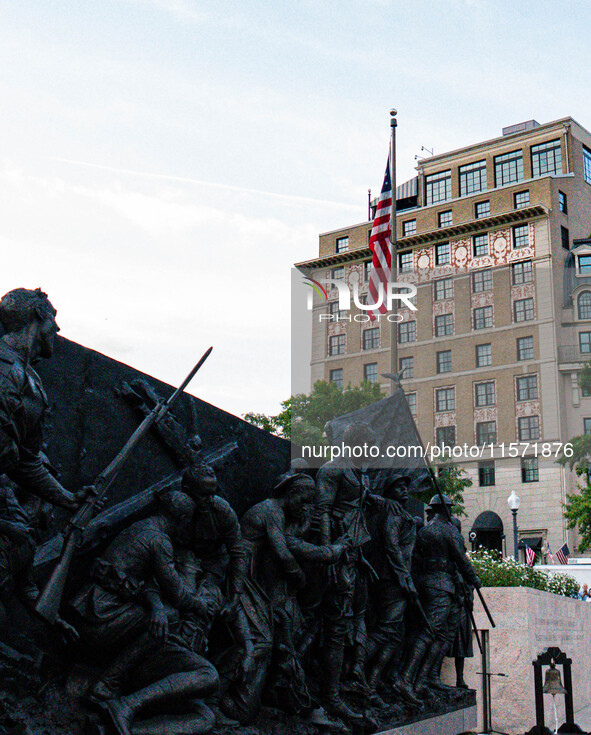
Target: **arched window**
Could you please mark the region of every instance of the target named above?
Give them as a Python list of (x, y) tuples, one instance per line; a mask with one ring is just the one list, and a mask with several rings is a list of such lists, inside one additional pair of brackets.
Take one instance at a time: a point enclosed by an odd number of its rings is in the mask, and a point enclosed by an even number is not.
[(577, 297), (578, 317), (580, 319), (591, 319), (591, 291), (584, 291)]

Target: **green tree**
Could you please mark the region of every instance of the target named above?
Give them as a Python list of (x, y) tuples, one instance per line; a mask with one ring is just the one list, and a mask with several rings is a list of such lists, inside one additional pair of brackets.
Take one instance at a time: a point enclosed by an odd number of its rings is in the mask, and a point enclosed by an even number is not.
[(588, 480), (585, 484), (580, 487), (580, 493), (567, 495), (566, 502), (564, 506), (564, 515), (567, 521), (568, 528), (573, 528), (578, 527), (581, 539), (578, 548), (581, 553), (591, 547), (591, 486)]
[[(591, 433), (573, 437), (568, 443), (569, 447), (556, 461), (563, 466), (567, 466), (583, 479), (583, 484), (579, 485), (580, 493), (567, 495), (564, 507), (564, 513), (568, 528), (578, 528), (581, 538), (578, 549), (581, 553), (591, 547), (591, 485), (590, 481), (591, 473)], [(581, 387), (584, 393), (591, 393), (591, 363), (587, 363), (579, 375)]]
[(326, 423), (334, 418), (371, 404), (383, 398), (379, 385), (365, 381), (358, 386), (340, 389), (334, 382), (316, 381), (311, 395), (297, 394), (282, 402), (279, 414), (269, 416), (258, 413), (247, 413), (242, 417), (247, 421), (262, 429), (283, 437), (301, 445), (327, 444), (323, 434)]
[[(436, 471), (438, 482), (442, 493), (448, 495), (452, 501), (452, 514), (458, 517), (463, 517), (467, 516), (464, 507), (463, 494), (465, 489), (472, 486), (472, 481), (463, 469), (452, 463), (440, 464)], [(431, 487), (416, 495), (417, 499), (427, 505), (435, 493), (435, 489)]]

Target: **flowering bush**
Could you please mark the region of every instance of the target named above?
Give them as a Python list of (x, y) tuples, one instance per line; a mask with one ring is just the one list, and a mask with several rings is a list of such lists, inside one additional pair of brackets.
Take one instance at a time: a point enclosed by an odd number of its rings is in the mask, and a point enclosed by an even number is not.
[(480, 578), (483, 586), (488, 587), (504, 587), (523, 586), (550, 592), (569, 597), (577, 596), (579, 588), (578, 582), (568, 574), (560, 573), (553, 573), (546, 570), (541, 570), (517, 562), (511, 557), (502, 558), (500, 552), (490, 550), (480, 549), (469, 554), (476, 572)]

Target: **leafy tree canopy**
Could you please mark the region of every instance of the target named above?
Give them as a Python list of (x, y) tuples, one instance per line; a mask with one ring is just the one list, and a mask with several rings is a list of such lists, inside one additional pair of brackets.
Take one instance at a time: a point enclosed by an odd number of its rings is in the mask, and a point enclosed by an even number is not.
[[(560, 465), (566, 465), (585, 481), (580, 487), (580, 493), (568, 495), (564, 506), (564, 513), (568, 528), (578, 528), (581, 538), (578, 549), (581, 553), (591, 547), (591, 486), (590, 482), (591, 468), (591, 433), (573, 437), (569, 443), (572, 447), (572, 451), (565, 452), (556, 460)], [(580, 374), (580, 384), (584, 393), (591, 393), (591, 363), (587, 363)]]
[(336, 417), (356, 410), (380, 400), (383, 396), (378, 384), (365, 381), (359, 386), (340, 389), (334, 382), (317, 381), (310, 395), (296, 394), (280, 404), (282, 409), (277, 415), (271, 416), (255, 413), (244, 414), (244, 419), (258, 427), (302, 445), (327, 444), (323, 435), (325, 424)]
[[(440, 464), (436, 471), (438, 478), (438, 482), (442, 493), (448, 495), (452, 501), (452, 514), (457, 517), (463, 517), (467, 516), (464, 507), (463, 494), (465, 489), (472, 486), (473, 482), (468, 476), (466, 472), (453, 463)], [(412, 494), (420, 501), (427, 505), (435, 493), (434, 488), (430, 488), (420, 493)]]

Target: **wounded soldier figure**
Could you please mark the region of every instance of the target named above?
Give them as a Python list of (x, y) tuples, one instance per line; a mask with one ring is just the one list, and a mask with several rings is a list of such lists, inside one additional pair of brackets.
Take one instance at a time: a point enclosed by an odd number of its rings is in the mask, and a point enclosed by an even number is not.
[(168, 491), (161, 496), (158, 513), (133, 524), (119, 534), (92, 568), (91, 580), (71, 602), (72, 617), (84, 643), (99, 652), (112, 652), (111, 663), (93, 687), (90, 698), (101, 707), (107, 719), (120, 735), (162, 733), (164, 728), (161, 716), (136, 721), (141, 710), (166, 714), (166, 732), (178, 735), (205, 733), (214, 726), (214, 714), (199, 700), (214, 694), (218, 686), (218, 675), (213, 665), (184, 644), (182, 637), (169, 638), (167, 614), (164, 603), (181, 612), (199, 614), (206, 611), (203, 603), (175, 569), (174, 542), (186, 540), (195, 507), (194, 503), (184, 492)]

